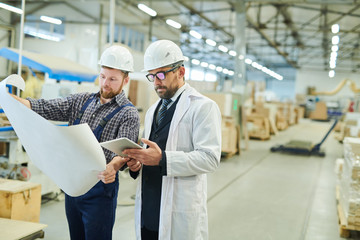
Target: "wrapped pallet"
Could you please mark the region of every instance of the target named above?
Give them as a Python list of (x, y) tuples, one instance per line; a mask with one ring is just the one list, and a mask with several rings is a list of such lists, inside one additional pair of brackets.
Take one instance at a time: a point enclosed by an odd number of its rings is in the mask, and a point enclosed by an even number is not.
[(360, 230), (360, 138), (345, 138), (344, 143), (344, 160), (341, 171), (341, 174), (338, 175), (339, 191), (339, 207), (346, 220), (346, 228), (353, 230)]

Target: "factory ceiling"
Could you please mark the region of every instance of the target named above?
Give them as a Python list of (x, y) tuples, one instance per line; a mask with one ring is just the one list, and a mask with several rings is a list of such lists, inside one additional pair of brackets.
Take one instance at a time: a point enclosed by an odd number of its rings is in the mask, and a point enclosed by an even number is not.
[[(199, 0), (166, 1), (162, 0), (143, 1), (131, 0), (115, 0), (115, 23), (125, 25), (146, 33), (149, 40), (153, 37), (160, 39), (164, 38), (173, 40), (180, 44), (186, 56), (216, 65), (223, 64), (229, 69), (234, 69), (235, 58), (239, 56), (235, 47), (235, 38), (240, 37), (246, 37), (246, 57), (271, 69), (289, 68), (326, 71), (333, 69), (329, 64), (331, 56), (336, 59), (336, 71), (345, 73), (358, 72), (360, 68), (360, 0), (280, 0), (276, 1), (266, 0), (243, 1), (244, 9), (243, 13), (237, 11), (237, 5), (240, 1), (222, 0), (213, 1)], [(58, 1), (54, 0), (26, 0), (26, 14), (31, 14), (53, 4), (64, 4), (80, 13), (88, 18), (90, 23), (106, 23), (109, 18), (110, 1), (87, 0)], [(236, 28), (239, 14), (243, 14), (246, 20), (244, 36), (237, 36)], [(139, 2), (144, 4), (157, 12), (157, 16), (151, 17), (138, 8)], [(86, 11), (86, 5), (96, 3), (100, 3), (101, 10), (94, 13)], [(174, 28), (165, 23), (168, 18), (182, 25), (179, 29)], [(21, 1), (1, 1), (5, 3), (21, 7)], [(192, 30), (202, 35), (199, 40), (188, 33)], [(339, 24), (339, 33), (333, 33), (331, 27), (335, 24)], [(332, 56), (333, 44), (338, 46), (337, 56)], [(229, 52), (223, 52), (218, 49), (219, 44), (225, 46)], [(205, 42), (209, 39), (215, 41), (217, 46), (211, 46)], [(72, 20), (67, 23), (85, 23)], [(332, 38), (338, 36), (339, 43), (335, 44), (337, 40)], [(20, 20), (13, 18), (13, 24)], [(236, 54), (229, 54), (232, 49)]]

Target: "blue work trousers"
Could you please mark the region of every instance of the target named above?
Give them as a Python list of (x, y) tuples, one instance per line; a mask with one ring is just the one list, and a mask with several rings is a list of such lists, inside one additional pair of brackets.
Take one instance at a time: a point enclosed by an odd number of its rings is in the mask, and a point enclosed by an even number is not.
[(65, 196), (65, 204), (66, 214), (69, 226), (70, 236), (72, 240), (112, 240), (112, 231), (115, 220), (115, 216), (119, 183), (118, 182), (118, 175), (114, 183), (106, 184), (100, 181), (84, 195), (77, 197)]

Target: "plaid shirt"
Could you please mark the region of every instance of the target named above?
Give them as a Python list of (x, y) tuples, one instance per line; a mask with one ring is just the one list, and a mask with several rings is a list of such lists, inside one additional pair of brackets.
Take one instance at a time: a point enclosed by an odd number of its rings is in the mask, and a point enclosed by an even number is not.
[[(32, 110), (48, 120), (59, 121), (66, 121), (69, 125), (73, 125), (73, 123), (78, 116), (81, 109), (84, 104), (92, 95), (91, 93), (79, 93), (77, 94), (73, 94), (67, 97), (48, 100), (26, 98), (30, 101)], [(117, 114), (112, 117), (106, 125), (100, 138), (100, 142), (106, 141), (122, 137), (126, 137), (135, 142), (138, 142), (138, 137), (140, 121), (137, 109), (131, 106), (127, 106), (120, 110)], [(123, 91), (115, 97), (109, 102), (101, 105), (99, 91), (95, 96), (86, 109), (81, 119), (80, 123), (87, 123), (93, 132), (99, 124), (101, 120), (117, 108), (130, 102), (126, 97), (124, 91)], [(116, 154), (108, 150), (103, 148), (107, 163), (109, 163)]]

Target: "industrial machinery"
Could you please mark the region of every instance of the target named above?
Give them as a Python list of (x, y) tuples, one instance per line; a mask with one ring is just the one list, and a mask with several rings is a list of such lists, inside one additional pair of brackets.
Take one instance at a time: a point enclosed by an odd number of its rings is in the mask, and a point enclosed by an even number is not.
[(12, 127), (8, 126), (4, 127), (0, 127), (0, 178), (23, 180), (41, 184), (41, 194), (43, 195), (53, 193), (58, 193), (61, 191), (54, 182), (48, 177), (44, 174), (31, 162), (22, 145), (15, 133)]
[[(42, 86), (41, 97), (46, 99), (66, 96), (72, 93), (88, 91), (93, 92), (98, 91), (98, 87), (94, 83), (98, 73), (93, 70), (66, 59), (27, 51), (23, 51), (22, 65), (28, 67), (33, 74), (35, 70), (43, 73), (45, 77), (45, 81)], [(11, 126), (2, 126), (2, 128), (0, 123), (0, 178), (23, 180), (41, 184), (41, 195), (53, 193), (57, 194), (61, 191), (55, 183), (47, 176), (35, 166), (29, 158), (19, 139)], [(12, 61), (17, 62), (19, 57), (18, 50), (10, 48), (0, 48), (0, 56)], [(0, 114), (3, 114), (2, 108)], [(27, 83), (27, 87), (31, 85)]]

